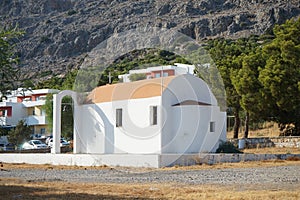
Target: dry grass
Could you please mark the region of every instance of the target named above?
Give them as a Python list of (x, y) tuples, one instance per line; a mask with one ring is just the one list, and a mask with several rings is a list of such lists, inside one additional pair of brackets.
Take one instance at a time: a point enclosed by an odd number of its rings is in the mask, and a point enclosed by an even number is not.
[(259, 148), (247, 149), (241, 150), (245, 153), (262, 154), (300, 154), (300, 148), (294, 147), (273, 147), (271, 148)]
[(228, 186), (218, 185), (185, 185), (169, 183), (165, 184), (107, 184), (101, 183), (97, 184), (85, 183), (44, 182), (29, 183), (14, 179), (6, 179), (0, 178), (0, 189), (1, 199), (84, 199), (246, 199), (299, 199), (300, 197), (299, 185), (294, 185), (288, 188), (281, 188), (275, 185), (258, 185), (254, 186), (246, 185), (232, 185)]
[(266, 167), (283, 166), (296, 165), (300, 166), (300, 161), (296, 159), (290, 159), (288, 160), (276, 160), (256, 161), (243, 162), (233, 163), (220, 163), (212, 165), (204, 164), (200, 165), (186, 166), (178, 166), (162, 168), (161, 170), (199, 170), (204, 169), (202, 170), (209, 169), (224, 169), (243, 168)]
[(101, 166), (85, 166), (87, 167), (81, 166), (73, 166), (59, 165), (41, 164), (34, 164), (16, 163), (0, 163), (1, 169), (39, 169), (46, 169), (44, 170), (59, 169), (63, 170), (74, 169), (109, 169), (112, 167), (105, 166), (107, 165)]
[[(249, 130), (249, 138), (266, 137), (278, 137), (280, 134), (279, 127), (278, 129), (278, 124), (274, 122), (268, 122), (263, 125), (262, 129), (253, 130)], [(227, 138), (233, 138), (233, 132), (232, 130), (227, 132)], [(242, 138), (243, 136), (243, 131), (244, 131), (241, 127), (241, 130), (239, 132), (239, 138)]]

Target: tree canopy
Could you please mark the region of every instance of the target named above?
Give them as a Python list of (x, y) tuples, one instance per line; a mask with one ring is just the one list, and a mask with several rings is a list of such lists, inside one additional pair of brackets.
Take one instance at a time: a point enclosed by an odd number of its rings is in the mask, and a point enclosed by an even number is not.
[[(18, 63), (19, 60), (15, 52), (14, 46), (17, 42), (17, 40), (16, 39), (23, 35), (23, 31), (19, 31), (17, 27), (0, 27), (0, 91), (2, 96), (5, 95), (6, 91), (8, 90), (15, 89), (14, 83), (18, 77), (16, 76), (17, 72), (17, 68), (13, 66)], [(0, 102), (2, 99), (1, 97)]]
[(293, 124), (295, 127), (291, 134), (300, 134), (300, 89), (299, 91), (300, 80), (300, 17), (298, 20), (294, 19), (289, 20), (284, 24), (275, 26), (274, 30), (275, 38), (271, 43), (263, 47), (263, 53), (266, 59), (266, 64), (264, 69), (260, 69), (259, 80), (263, 86), (262, 95), (267, 101), (266, 107), (268, 110), (272, 119), (278, 122), (282, 125)]
[(10, 130), (8, 134), (8, 138), (10, 142), (18, 146), (22, 144), (26, 141), (29, 140), (32, 133), (32, 129), (28, 126), (26, 124), (22, 119), (21, 121), (19, 121), (15, 129)]
[[(281, 25), (276, 25), (273, 30), (274, 35), (273, 38), (262, 36), (255, 36), (233, 40), (218, 39), (210, 42), (210, 51), (215, 61), (222, 76), (225, 86), (227, 94), (227, 104), (235, 116), (236, 122), (234, 138), (237, 134), (239, 123), (239, 113), (241, 108), (246, 114), (246, 121), (250, 115), (253, 120), (260, 120), (275, 121), (279, 123), (283, 130), (286, 125), (293, 125), (293, 131), (287, 133), (293, 135), (300, 135), (300, 52), (300, 19), (292, 19)], [(247, 137), (246, 131), (244, 136)]]
[(239, 79), (241, 79), (236, 76), (245, 64), (244, 60), (244, 56), (252, 52), (254, 52), (258, 45), (257, 42), (258, 39), (257, 36), (253, 36), (249, 38), (241, 38), (237, 40), (222, 39), (218, 39), (210, 41), (208, 48), (211, 55), (216, 64), (219, 71), (222, 77), (225, 86), (226, 94), (227, 105), (229, 109), (228, 113), (234, 115), (235, 122), (234, 127), (234, 138), (237, 138), (240, 126), (240, 112), (243, 107), (241, 103), (243, 96), (239, 92), (235, 86), (236, 83), (239, 83)]

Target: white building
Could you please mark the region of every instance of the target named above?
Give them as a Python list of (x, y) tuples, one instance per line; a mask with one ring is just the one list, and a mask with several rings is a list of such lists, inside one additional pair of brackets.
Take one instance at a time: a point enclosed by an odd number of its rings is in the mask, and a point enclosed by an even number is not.
[(24, 120), (27, 125), (32, 127), (33, 131), (33, 134), (37, 134), (46, 135), (47, 133), (47, 124), (45, 111), (41, 108), (45, 103), (46, 99), (46, 95), (50, 93), (58, 93), (58, 90), (48, 89), (26, 90), (20, 88), (19, 90), (13, 91), (3, 99), (0, 103), (0, 127), (9, 129), (16, 126), (20, 120)]
[(185, 74), (194, 74), (195, 66), (193, 65), (184, 64), (178, 63), (174, 63), (174, 65), (159, 66), (155, 67), (151, 67), (144, 69), (130, 70), (128, 74), (119, 75), (118, 78), (124, 82), (131, 82), (130, 77), (131, 75), (136, 74), (143, 74), (145, 75), (145, 79), (149, 79), (163, 77), (178, 75)]
[[(88, 96), (84, 104), (75, 106), (75, 110), (74, 117), (75, 121), (74, 134), (74, 153), (97, 154), (189, 154), (203, 152), (214, 152), (219, 145), (220, 141), (226, 141), (226, 112), (221, 112), (216, 99), (210, 90), (208, 86), (203, 80), (192, 75), (187, 74), (185, 75), (173, 76), (102, 86), (94, 89)], [(54, 120), (53, 127), (55, 144), (52, 153), (60, 153), (59, 143), (60, 133), (60, 105), (62, 97), (70, 94), (76, 103), (76, 93), (69, 91), (64, 91), (54, 96)]]

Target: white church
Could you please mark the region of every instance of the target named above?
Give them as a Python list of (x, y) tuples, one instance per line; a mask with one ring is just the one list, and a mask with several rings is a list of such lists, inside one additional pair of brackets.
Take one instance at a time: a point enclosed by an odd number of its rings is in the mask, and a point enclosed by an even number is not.
[[(112, 166), (145, 167), (155, 168), (178, 165), (192, 165), (204, 161), (216, 150), (221, 142), (226, 140), (226, 112), (221, 111), (216, 99), (206, 83), (201, 79), (191, 74), (179, 75), (148, 79), (132, 82), (128, 82), (97, 87), (82, 99), (82, 95), (70, 90), (61, 91), (60, 93), (53, 95), (53, 139), (54, 143), (50, 153), (40, 156), (34, 154), (1, 154), (0, 162), (15, 163), (90, 166)], [(61, 154), (60, 142), (61, 134), (61, 105), (63, 96), (71, 96), (74, 102), (74, 132), (73, 153)]]
[(189, 74), (172, 76), (108, 85), (95, 88), (86, 98), (83, 104), (78, 104), (76, 100), (77, 94), (71, 91), (64, 91), (54, 96), (54, 116), (53, 127), (55, 143), (51, 153), (60, 154), (59, 139), (61, 137), (60, 128), (60, 115), (61, 99), (66, 95), (72, 96), (76, 104), (74, 114), (74, 154), (113, 155), (181, 155), (215, 152), (221, 141), (226, 141), (226, 113), (221, 111), (216, 99), (206, 83), (201, 79)]

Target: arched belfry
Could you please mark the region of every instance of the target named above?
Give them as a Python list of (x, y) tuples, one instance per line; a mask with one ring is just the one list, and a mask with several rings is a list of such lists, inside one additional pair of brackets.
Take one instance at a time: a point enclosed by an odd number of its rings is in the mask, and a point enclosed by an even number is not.
[(72, 99), (74, 103), (74, 109), (73, 114), (74, 118), (74, 125), (73, 132), (74, 136), (73, 149), (73, 153), (80, 153), (80, 139), (76, 123), (75, 122), (79, 122), (78, 117), (81, 116), (77, 114), (78, 102), (78, 95), (76, 92), (69, 90), (65, 90), (53, 95), (53, 146), (51, 150), (51, 153), (57, 154), (61, 153), (60, 145), (61, 131), (61, 111), (62, 99), (66, 96), (70, 96)]

